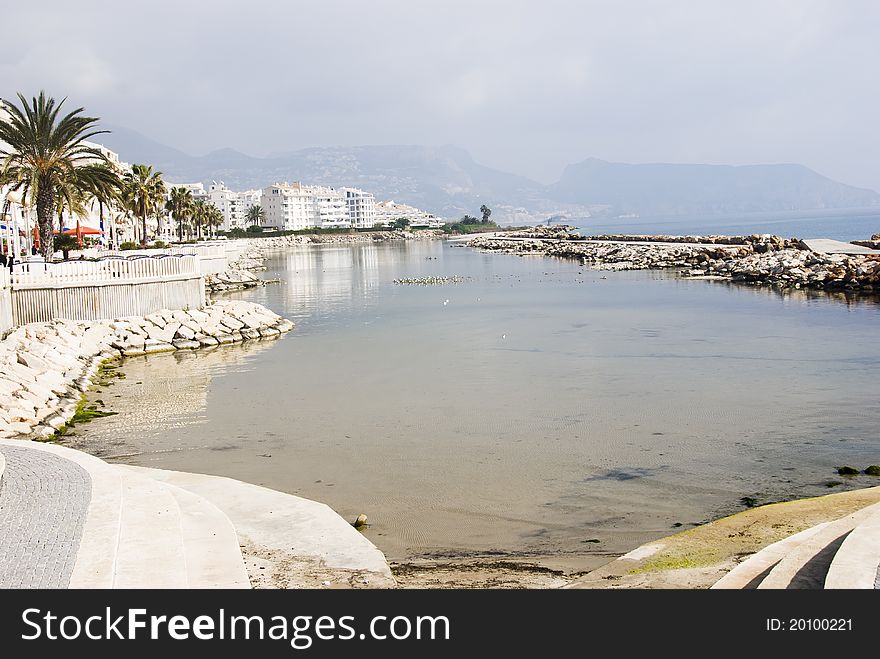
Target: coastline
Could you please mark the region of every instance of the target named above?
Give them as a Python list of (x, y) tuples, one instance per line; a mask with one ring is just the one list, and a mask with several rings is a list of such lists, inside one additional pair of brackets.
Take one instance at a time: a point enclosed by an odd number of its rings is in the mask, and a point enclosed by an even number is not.
[(92, 416), (101, 414), (95, 407), (84, 409), (84, 393), (103, 366), (105, 378), (109, 363), (124, 357), (229, 344), (255, 339), (276, 337), (291, 330), (294, 324), (256, 303), (221, 301), (208, 305), (202, 310), (163, 310), (144, 317), (126, 317), (108, 321), (73, 321), (61, 320), (25, 325), (14, 330), (0, 343), (0, 391), (4, 396), (4, 405), (0, 407), (0, 438), (22, 438), (49, 440), (63, 434), (68, 424), (79, 415)]
[[(545, 565), (543, 561), (501, 559), (489, 556), (455, 562), (434, 561), (392, 564), (392, 569), (402, 587), (488, 587), (497, 588), (560, 587), (585, 577), (583, 572), (574, 574)], [(163, 328), (151, 315), (143, 319), (120, 319), (119, 324), (128, 323), (128, 327), (122, 327), (124, 341), (110, 344), (111, 350), (102, 358), (148, 354), (165, 350), (184, 349), (229, 343), (224, 336), (205, 334), (204, 343), (201, 336), (196, 341), (199, 345), (179, 346), (150, 335), (151, 325), (161, 331), (175, 320), (171, 311), (171, 321), (162, 315), (158, 317), (167, 325)], [(90, 373), (83, 373), (75, 381), (80, 392), (88, 386), (89, 379), (98, 369), (94, 368)], [(278, 336), (270, 330), (288, 331), (279, 329), (277, 325), (266, 325), (268, 336)], [(64, 331), (75, 331), (64, 326), (64, 321), (55, 321), (45, 326), (61, 326)], [(232, 342), (236, 341), (235, 330), (221, 330), (220, 334), (233, 336)], [(602, 556), (600, 562), (614, 562), (615, 556)], [(242, 338), (259, 338), (261, 327), (257, 327), (258, 336), (247, 336), (239, 329)], [(234, 303), (221, 302), (211, 306), (224, 307)], [(265, 311), (276, 319), (281, 318), (261, 306)], [(188, 340), (175, 333), (173, 339)], [(268, 251), (284, 247), (272, 246)], [(260, 259), (249, 257), (258, 264)], [(64, 335), (55, 330), (56, 337)], [(554, 562), (551, 556), (547, 563)], [(143, 344), (138, 337), (144, 337)], [(121, 328), (111, 327), (115, 331)], [(641, 585), (636, 587), (652, 587)]]

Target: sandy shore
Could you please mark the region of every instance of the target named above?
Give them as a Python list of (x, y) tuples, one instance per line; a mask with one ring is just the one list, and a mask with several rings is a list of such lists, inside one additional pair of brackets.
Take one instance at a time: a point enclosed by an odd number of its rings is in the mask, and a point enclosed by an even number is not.
[(816, 524), (833, 520), (880, 501), (880, 484), (873, 487), (757, 507), (645, 544), (621, 557), (595, 556), (595, 569), (585, 572), (567, 571), (565, 564), (551, 556), (525, 561), (486, 557), (449, 561), (425, 561), (391, 564), (393, 574), (401, 588), (529, 589), (534, 588), (648, 589), (660, 588), (706, 589), (747, 557), (768, 545)]

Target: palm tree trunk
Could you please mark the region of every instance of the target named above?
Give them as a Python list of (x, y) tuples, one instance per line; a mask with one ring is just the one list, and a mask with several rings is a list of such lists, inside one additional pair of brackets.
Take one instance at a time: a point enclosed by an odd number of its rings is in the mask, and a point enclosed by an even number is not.
[(47, 261), (50, 260), (54, 251), (54, 241), (52, 225), (52, 221), (54, 214), (54, 189), (49, 185), (44, 184), (39, 186), (36, 202), (40, 241), (40, 250), (43, 256)]
[(147, 218), (146, 214), (146, 210), (142, 215), (142, 226), (141, 245), (144, 246), (147, 244), (147, 233), (146, 220)]

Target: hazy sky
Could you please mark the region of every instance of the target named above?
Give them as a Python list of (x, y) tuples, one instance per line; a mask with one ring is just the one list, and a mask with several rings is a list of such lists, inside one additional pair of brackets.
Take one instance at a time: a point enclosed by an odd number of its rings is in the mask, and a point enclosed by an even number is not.
[(481, 163), (551, 182), (566, 164), (591, 156), (627, 162), (802, 163), (843, 182), (880, 189), (880, 3), (871, 0), (583, 1), (334, 0), (89, 2), (6, 3), (0, 40), (0, 95), (33, 94), (41, 88), (87, 108), (90, 113), (196, 155), (227, 145), (257, 156), (309, 146), (372, 144), (455, 144), (466, 148)]

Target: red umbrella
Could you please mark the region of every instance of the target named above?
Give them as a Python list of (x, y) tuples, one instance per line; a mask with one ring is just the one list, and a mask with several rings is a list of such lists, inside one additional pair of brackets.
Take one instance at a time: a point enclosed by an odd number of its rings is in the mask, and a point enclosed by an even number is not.
[(71, 234), (75, 235), (78, 233), (81, 235), (101, 235), (103, 232), (99, 229), (94, 228), (86, 226), (80, 226), (77, 228), (69, 228), (64, 230), (64, 234)]

